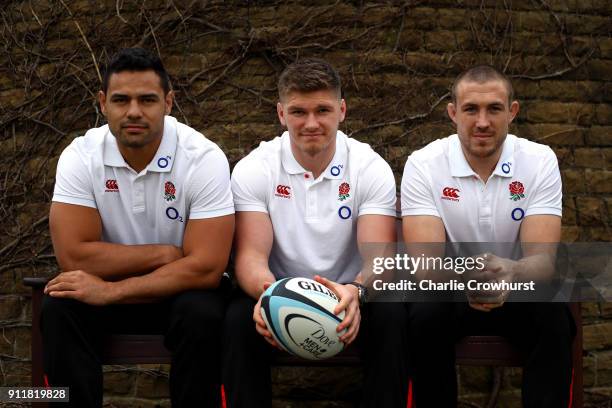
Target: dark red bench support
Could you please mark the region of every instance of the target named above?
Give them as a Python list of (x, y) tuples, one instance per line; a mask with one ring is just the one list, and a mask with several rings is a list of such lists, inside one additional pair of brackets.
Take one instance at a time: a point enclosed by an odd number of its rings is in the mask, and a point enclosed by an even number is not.
[[(159, 335), (111, 335), (106, 338), (102, 357), (104, 364), (149, 364), (170, 363), (170, 353), (163, 345), (163, 337)], [(523, 356), (502, 337), (496, 336), (468, 336), (458, 343), (456, 349), (457, 364), (462, 365), (487, 366), (522, 366)], [(44, 386), (44, 376), (42, 362), (42, 344), (39, 326), (39, 320), (44, 286), (47, 282), (47, 278), (24, 278), (24, 285), (32, 287), (32, 386)], [(578, 330), (573, 346), (573, 357), (574, 371), (572, 395), (572, 408), (583, 408), (582, 355), (582, 324), (579, 303), (571, 303), (571, 308)], [(307, 361), (287, 355), (279, 355), (275, 361), (275, 365), (296, 366), (352, 366), (359, 365), (360, 361), (356, 354), (349, 349), (335, 357), (322, 361)]]

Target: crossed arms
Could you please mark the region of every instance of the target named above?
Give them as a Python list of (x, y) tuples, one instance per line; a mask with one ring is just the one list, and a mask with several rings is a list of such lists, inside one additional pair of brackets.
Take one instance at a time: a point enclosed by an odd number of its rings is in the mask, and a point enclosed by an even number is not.
[(52, 296), (76, 299), (90, 304), (131, 303), (152, 302), (187, 290), (213, 288), (218, 286), (229, 256), (234, 226), (233, 215), (187, 221), (182, 248), (160, 244), (138, 245), (122, 245), (102, 241), (102, 224), (98, 210), (83, 206), (53, 202), (51, 206), (50, 219), (51, 237), (58, 262), (63, 272), (48, 283), (44, 292)]

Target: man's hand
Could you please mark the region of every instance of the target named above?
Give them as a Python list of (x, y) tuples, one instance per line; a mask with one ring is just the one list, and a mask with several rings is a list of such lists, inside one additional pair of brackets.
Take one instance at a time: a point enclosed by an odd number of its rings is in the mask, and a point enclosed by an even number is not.
[(259, 299), (254, 308), (253, 315), (253, 319), (255, 323), (255, 327), (257, 332), (264, 337), (267, 342), (274, 347), (280, 349), (278, 350), (283, 350), (274, 339), (273, 335), (268, 329), (262, 316), (261, 311), (261, 300), (265, 291), (272, 283), (266, 282), (263, 286), (263, 290), (262, 294)]
[[(510, 284), (515, 278), (517, 262), (509, 259), (499, 257), (486, 252), (483, 256), (485, 262), (484, 267), (480, 272), (482, 275), (478, 280), (482, 282), (499, 282), (504, 281)], [(478, 297), (472, 298), (468, 295), (470, 307), (480, 311), (488, 312), (503, 305), (510, 293), (508, 290), (502, 290), (491, 294), (491, 292), (484, 294), (489, 302), (481, 302), (477, 301)]]
[(339, 339), (347, 346), (354, 341), (359, 331), (361, 317), (360, 312), (358, 294), (358, 290), (355, 286), (350, 284), (344, 285), (333, 282), (316, 274), (314, 280), (324, 285), (335, 293), (340, 300), (333, 313), (337, 315), (344, 310), (345, 314), (343, 321), (337, 327), (336, 331), (340, 332), (345, 329), (347, 330)]
[(91, 305), (102, 306), (114, 303), (114, 294), (111, 282), (107, 282), (96, 276), (80, 270), (61, 273), (47, 284), (43, 292), (53, 297), (74, 299)]

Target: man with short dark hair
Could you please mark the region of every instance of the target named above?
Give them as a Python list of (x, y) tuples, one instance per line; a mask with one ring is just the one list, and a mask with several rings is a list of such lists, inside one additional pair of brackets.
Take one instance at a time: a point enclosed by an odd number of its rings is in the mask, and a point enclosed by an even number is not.
[(220, 407), (219, 359), (220, 333), (225, 305), (225, 289), (220, 287), (230, 250), (234, 225), (234, 212), (227, 159), (220, 149), (201, 134), (170, 116), (174, 94), (170, 89), (168, 77), (160, 59), (142, 48), (122, 49), (108, 65), (99, 97), (100, 105), (109, 125), (91, 129), (82, 137), (76, 138), (63, 152), (58, 163), (55, 188), (50, 213), (50, 229), (56, 257), (62, 272), (46, 285), (40, 324), (43, 336), (45, 373), (51, 386), (70, 387), (70, 407), (102, 407), (102, 371), (100, 361), (101, 341), (105, 333), (165, 333), (165, 345), (173, 352), (170, 379), (171, 402), (174, 407)]
[(335, 313), (345, 312), (345, 318), (338, 326), (338, 331), (347, 330), (339, 339), (349, 346), (360, 333), (365, 363), (365, 374), (362, 407), (406, 407), (407, 375), (405, 308), (404, 304), (366, 303), (361, 271), (368, 265), (364, 251), (367, 243), (387, 243), (395, 241), (395, 181), (389, 165), (367, 145), (348, 137), (338, 129), (346, 114), (346, 104), (341, 95), (340, 78), (331, 65), (321, 59), (302, 59), (288, 66), (278, 81), (279, 100), (277, 110), (279, 121), (288, 129), (280, 137), (264, 142), (236, 165), (232, 175), (232, 187), (237, 214), (235, 275), (240, 287), (229, 306), (225, 321), (223, 379), (229, 407), (271, 407), (270, 358), (276, 344), (260, 313), (261, 296), (267, 286), (282, 277), (311, 277), (333, 291), (341, 299)]
[[(477, 276), (498, 282), (547, 281), (554, 272), (554, 249), (560, 240), (562, 185), (556, 156), (549, 147), (508, 134), (509, 125), (518, 113), (519, 105), (513, 98), (512, 84), (504, 75), (491, 66), (477, 66), (461, 74), (453, 85), (452, 99), (447, 108), (449, 116), (456, 126), (458, 133), (435, 141), (408, 157), (403, 176), (401, 189), (404, 238), (407, 244), (426, 243), (523, 243), (523, 258), (510, 259), (484, 253), (484, 266)], [(412, 303), (410, 311), (411, 348), (413, 352), (415, 398), (418, 408), (448, 408), (457, 406), (454, 342), (457, 338), (470, 334), (496, 334), (504, 336), (526, 353), (522, 393), (523, 407), (568, 407), (571, 374), (571, 347), (574, 324), (566, 305), (558, 303), (505, 303), (509, 292), (499, 291), (490, 299), (468, 295), (469, 303)]]

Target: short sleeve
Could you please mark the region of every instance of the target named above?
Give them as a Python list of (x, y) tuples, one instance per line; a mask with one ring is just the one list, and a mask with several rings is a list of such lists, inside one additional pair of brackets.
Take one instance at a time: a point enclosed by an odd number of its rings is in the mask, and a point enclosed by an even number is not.
[(233, 171), (231, 183), (235, 206), (236, 211), (252, 211), (268, 213), (268, 197), (267, 193), (268, 187), (268, 178), (262, 165), (256, 160), (248, 156), (238, 162)]
[(363, 170), (359, 177), (359, 188), (362, 193), (362, 198), (359, 207), (359, 216), (368, 214), (381, 215), (396, 216), (396, 202), (397, 198), (396, 193), (395, 179), (392, 171), (389, 165), (379, 156)]
[(538, 183), (535, 187), (533, 195), (529, 201), (529, 205), (524, 216), (537, 215), (553, 215), (562, 216), (562, 183), (557, 158), (552, 150), (548, 147), (547, 153), (537, 174)]
[(235, 213), (231, 191), (229, 165), (227, 159), (221, 150), (217, 148), (210, 151), (202, 158), (199, 165), (192, 174), (190, 182), (187, 188), (188, 193), (191, 198), (189, 213), (189, 219), (201, 219), (218, 217)]
[(428, 215), (440, 217), (436, 204), (433, 197), (430, 184), (424, 172), (414, 161), (413, 155), (408, 158), (405, 166), (401, 184), (401, 200), (402, 216), (421, 215)]
[(76, 146), (76, 142), (72, 142), (62, 153), (59, 159), (56, 172), (56, 179), (52, 201), (57, 202), (79, 205), (93, 208), (97, 208), (90, 171), (80, 155)]

